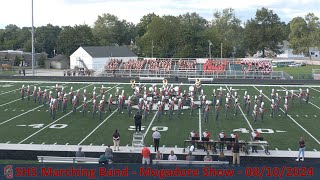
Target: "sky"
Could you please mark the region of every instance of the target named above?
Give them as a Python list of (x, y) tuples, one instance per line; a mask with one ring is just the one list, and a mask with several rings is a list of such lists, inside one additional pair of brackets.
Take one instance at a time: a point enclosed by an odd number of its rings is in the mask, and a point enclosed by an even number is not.
[[(178, 15), (190, 12), (196, 12), (208, 20), (212, 20), (214, 12), (223, 10), (225, 8), (235, 8), (236, 16), (244, 22), (250, 18), (254, 18), (256, 10), (265, 7), (271, 9), (285, 22), (289, 22), (293, 17), (304, 16), (311, 11), (320, 17), (320, 0), (34, 0), (34, 24), (36, 27), (48, 24), (63, 26), (81, 24), (87, 24), (92, 27), (97, 16), (106, 13), (114, 14), (120, 18), (134, 23), (138, 23), (142, 16), (153, 12), (159, 15)], [(31, 26), (31, 0), (1, 0), (0, 21), (0, 28), (4, 28), (7, 24), (15, 24), (20, 27)]]

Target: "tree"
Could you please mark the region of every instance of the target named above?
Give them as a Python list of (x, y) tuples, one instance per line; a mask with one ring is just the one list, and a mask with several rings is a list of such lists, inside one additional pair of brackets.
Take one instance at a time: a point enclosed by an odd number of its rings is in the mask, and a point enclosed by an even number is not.
[(223, 57), (230, 57), (234, 54), (232, 53), (236, 51), (238, 52), (236, 54), (240, 56), (244, 55), (244, 50), (242, 47), (243, 32), (243, 28), (241, 26), (241, 21), (240, 19), (236, 17), (234, 9), (230, 8), (226, 8), (221, 12), (218, 11), (214, 13), (214, 18), (212, 22), (211, 31), (214, 35), (213, 34), (213, 39), (211, 39), (211, 43), (212, 41), (215, 48), (214, 54), (219, 54), (219, 57), (221, 52), (220, 47), (222, 42), (223, 50)]
[(276, 54), (281, 53), (281, 47), (278, 45), (285, 39), (283, 35), (283, 24), (277, 14), (274, 13), (273, 10), (268, 10), (267, 8), (257, 9), (257, 11), (254, 19), (248, 20), (245, 26), (244, 36), (246, 47), (249, 53), (253, 54), (258, 51), (262, 51), (262, 57), (266, 57), (265, 56), (266, 51), (271, 51)]
[(202, 17), (199, 14), (195, 13), (188, 13), (178, 16), (178, 18), (180, 22), (179, 30), (177, 40), (177, 50), (175, 54), (174, 53), (174, 57), (187, 57), (191, 58), (198, 57), (202, 57), (206, 56), (207, 52), (208, 52), (204, 35), (204, 31), (207, 27), (208, 22)]
[(54, 26), (50, 24), (36, 28), (35, 35), (36, 42), (40, 44), (41, 48), (42, 49), (36, 49), (36, 52), (45, 52), (50, 56), (48, 57), (53, 57), (54, 55), (54, 50), (56, 50), (58, 37), (61, 30), (62, 29), (58, 26)]
[[(141, 53), (149, 57), (153, 56), (156, 57), (168, 58), (173, 57), (175, 53), (177, 50), (177, 39), (179, 34), (179, 30), (180, 22), (178, 18), (173, 16), (165, 16), (161, 17), (155, 17), (152, 21), (148, 26), (146, 33), (138, 40), (138, 44), (141, 50)], [(153, 42), (153, 46), (155, 47), (152, 47), (152, 41)]]
[(99, 44), (104, 46), (113, 44), (124, 45), (129, 45), (131, 42), (131, 40), (135, 39), (136, 35), (136, 29), (134, 24), (133, 23), (129, 23), (125, 20), (120, 21), (118, 17), (108, 13), (109, 14), (104, 14), (101, 16), (99, 15), (97, 20), (95, 21), (93, 29), (94, 36), (99, 40)]
[(310, 13), (305, 16), (305, 20), (301, 17), (294, 17), (290, 23), (290, 29), (289, 40), (290, 46), (293, 50), (293, 53), (296, 54), (303, 53), (311, 58), (310, 53), (310, 48), (313, 47), (319, 47), (320, 45), (320, 25), (319, 18), (314, 15), (313, 13)]
[(137, 25), (137, 33), (139, 37), (141, 37), (146, 33), (148, 26), (152, 21), (153, 19), (157, 17), (158, 19), (159, 17), (159, 16), (153, 13), (148, 13), (150, 14), (145, 15), (141, 18), (139, 23)]
[(63, 27), (58, 37), (58, 42), (57, 40), (58, 47), (58, 51), (61, 52), (67, 56), (71, 55), (79, 46), (88, 46), (97, 45), (96, 40), (94, 36), (91, 28), (87, 25), (75, 25), (74, 27), (68, 26)]

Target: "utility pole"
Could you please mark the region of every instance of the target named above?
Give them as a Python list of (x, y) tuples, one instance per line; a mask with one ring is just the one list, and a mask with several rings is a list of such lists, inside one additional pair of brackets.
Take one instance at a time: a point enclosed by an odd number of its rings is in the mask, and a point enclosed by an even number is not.
[(34, 40), (34, 25), (33, 10), (33, 0), (32, 1), (32, 28), (31, 32), (32, 38), (32, 75), (34, 76), (35, 74), (34, 69), (35, 59), (35, 55)]
[(154, 43), (152, 39), (152, 59), (153, 57), (153, 52), (154, 44), (153, 46)]
[(223, 57), (223, 43), (221, 43), (221, 60)]

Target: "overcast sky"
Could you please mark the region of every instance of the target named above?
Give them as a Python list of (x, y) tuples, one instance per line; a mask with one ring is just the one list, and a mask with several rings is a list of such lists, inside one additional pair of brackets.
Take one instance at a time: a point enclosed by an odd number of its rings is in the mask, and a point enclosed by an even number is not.
[[(256, 10), (265, 7), (272, 9), (279, 15), (282, 21), (289, 22), (293, 17), (306, 15), (309, 12), (313, 12), (320, 18), (320, 0), (34, 0), (34, 18), (35, 26), (42, 26), (50, 23), (54, 25), (65, 26), (65, 25), (86, 24), (92, 26), (98, 15), (105, 13), (110, 13), (116, 15), (121, 19), (125, 19), (129, 22), (138, 23), (142, 16), (153, 12), (159, 15), (177, 15), (189, 12), (196, 12), (208, 20), (212, 19), (214, 12), (226, 8), (232, 8), (236, 10), (236, 16), (243, 21), (254, 17)], [(31, 0), (1, 0), (0, 21), (0, 28), (4, 28), (7, 24), (15, 24), (21, 27), (26, 26), (31, 26)]]

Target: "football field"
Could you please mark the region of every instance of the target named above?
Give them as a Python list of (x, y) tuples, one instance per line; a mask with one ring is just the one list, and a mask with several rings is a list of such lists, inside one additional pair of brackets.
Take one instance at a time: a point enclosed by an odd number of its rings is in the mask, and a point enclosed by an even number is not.
[[(161, 146), (172, 147), (183, 147), (184, 140), (189, 138), (190, 131), (203, 132), (206, 128), (211, 134), (212, 138), (217, 139), (219, 132), (224, 129), (228, 137), (233, 131), (237, 131), (241, 140), (249, 141), (251, 133), (256, 128), (270, 144), (269, 150), (297, 150), (299, 137), (303, 136), (306, 141), (308, 151), (320, 151), (320, 124), (319, 120), (320, 114), (320, 87), (312, 85), (301, 85), (279, 86), (259, 85), (203, 84), (202, 87), (208, 100), (213, 101), (212, 93), (214, 88), (218, 94), (221, 88), (225, 95), (232, 90), (238, 92), (240, 107), (237, 115), (234, 114), (233, 102), (228, 118), (225, 117), (225, 97), (224, 95), (219, 120), (215, 119), (215, 107), (210, 104), (209, 121), (205, 123), (201, 108), (197, 108), (192, 115), (187, 105), (178, 116), (178, 111), (174, 111), (173, 119), (169, 120), (167, 110), (158, 121), (155, 111), (151, 111), (147, 118), (142, 121), (142, 128), (145, 138), (145, 144), (149, 145), (153, 144), (151, 134), (157, 127), (161, 134)], [(99, 91), (103, 84), (107, 100), (112, 93), (114, 102), (117, 89), (121, 93), (123, 89), (126, 97), (131, 96), (133, 92), (130, 83), (112, 83), (106, 82), (102, 83), (80, 82), (58, 82), (59, 87), (63, 87), (68, 94), (72, 86), (75, 93), (78, 89), (82, 95), (84, 88), (88, 93), (88, 113), (84, 115), (81, 111), (83, 107), (79, 106), (74, 114), (71, 110), (71, 105), (68, 101), (67, 112), (58, 111), (54, 120), (50, 117), (48, 104), (35, 102), (33, 96), (21, 100), (20, 87), (29, 85), (33, 92), (34, 86), (51, 91), (55, 94), (55, 87), (57, 82), (29, 82), (0, 81), (0, 143), (17, 144), (33, 144), (82, 145), (98, 146), (112, 144), (112, 135), (117, 128), (121, 136), (120, 146), (131, 145), (134, 131), (135, 133), (133, 116), (138, 110), (133, 108), (132, 116), (130, 118), (126, 108), (121, 111), (117, 111), (117, 105), (113, 103), (111, 113), (106, 107), (101, 119), (92, 116), (92, 91), (96, 86), (97, 100), (101, 99)], [(280, 104), (280, 110), (273, 118), (270, 116), (271, 94), (272, 89), (276, 90), (282, 98), (287, 90), (299, 93), (300, 88), (304, 90), (310, 89), (310, 100), (308, 105), (303, 98), (301, 105), (296, 97), (291, 105), (290, 101), (288, 116), (284, 114), (283, 99)], [(250, 95), (253, 110), (253, 101), (255, 95), (259, 96), (261, 89), (264, 96), (263, 101), (266, 109), (264, 119), (260, 119), (255, 123), (251, 112), (247, 115), (243, 99), (245, 91)], [(189, 92), (189, 87), (194, 84), (184, 84), (181, 89)], [(147, 83), (140, 86), (145, 86), (148, 91), (153, 84)], [(80, 105), (84, 99), (80, 98)], [(155, 85), (160, 88), (162, 84)], [(196, 95), (195, 102), (199, 100)]]

